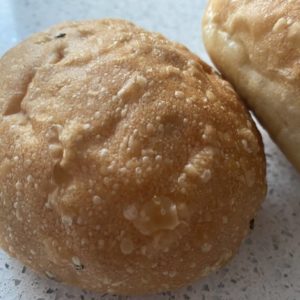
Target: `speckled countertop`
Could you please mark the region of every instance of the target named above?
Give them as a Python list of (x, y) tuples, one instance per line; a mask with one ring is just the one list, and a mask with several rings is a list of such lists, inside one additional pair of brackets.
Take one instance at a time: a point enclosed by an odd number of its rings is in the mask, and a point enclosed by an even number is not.
[[(243, 244), (238, 255), (231, 262), (227, 267), (203, 280), (197, 282), (178, 291), (166, 293), (154, 296), (130, 298), (95, 294), (62, 285), (44, 278), (40, 278), (27, 268), (0, 251), (0, 299), (9, 300), (64, 300), (68, 299), (81, 300), (116, 299), (147, 300), (165, 300), (169, 299), (198, 300), (210, 299), (214, 300), (245, 299), (296, 300), (300, 299), (300, 177), (283, 156), (269, 138), (266, 133), (262, 131), (266, 150), (268, 166), (269, 193), (261, 211), (255, 221), (255, 228)], [(69, 19), (116, 17), (129, 19), (150, 30), (159, 31), (169, 38), (183, 43), (203, 58), (208, 61), (207, 57), (200, 39), (200, 20), (205, 4), (205, 0), (84, 0), (51, 1), (37, 0), (0, 0), (0, 54), (30, 34), (57, 22)]]

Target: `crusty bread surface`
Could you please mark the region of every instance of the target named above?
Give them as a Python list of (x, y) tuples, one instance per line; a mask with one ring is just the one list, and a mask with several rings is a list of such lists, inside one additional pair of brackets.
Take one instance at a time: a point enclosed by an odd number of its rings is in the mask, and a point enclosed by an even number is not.
[(203, 21), (203, 35), (207, 49), (214, 63), (220, 71), (234, 86), (240, 95), (254, 112), (287, 157), (300, 172), (300, 46), (300, 2), (292, 0), (255, 0), (251, 1), (245, 0), (238, 1), (222, 0), (210, 0)]
[(31, 37), (6, 53), (0, 62), (0, 245), (7, 252), (38, 272), (56, 280), (91, 290), (128, 295), (152, 293), (180, 287), (221, 267), (236, 253), (266, 193), (265, 160), (261, 138), (249, 114), (230, 85), (197, 57), (181, 45), (169, 41), (159, 34), (150, 33), (122, 19), (63, 23)]

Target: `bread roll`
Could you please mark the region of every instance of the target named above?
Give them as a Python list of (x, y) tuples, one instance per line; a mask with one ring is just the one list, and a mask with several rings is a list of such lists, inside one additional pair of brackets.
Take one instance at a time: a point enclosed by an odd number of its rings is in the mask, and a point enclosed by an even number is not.
[(169, 41), (161, 35), (145, 31), (126, 21), (103, 20), (65, 23), (33, 36), (8, 52), (0, 61), (0, 136), (1, 140), (0, 155), (0, 244), (4, 250), (38, 272), (60, 281), (87, 289), (127, 295), (152, 293), (180, 287), (221, 267), (236, 253), (266, 193), (265, 160), (261, 138), (249, 114), (230, 85), (198, 58), (181, 45)]
[(210, 0), (203, 22), (203, 30), (206, 47), (214, 63), (221, 72), (234, 86), (240, 95), (255, 113), (275, 141), (300, 172), (300, 46), (300, 2), (289, 0), (254, 0), (250, 1)]

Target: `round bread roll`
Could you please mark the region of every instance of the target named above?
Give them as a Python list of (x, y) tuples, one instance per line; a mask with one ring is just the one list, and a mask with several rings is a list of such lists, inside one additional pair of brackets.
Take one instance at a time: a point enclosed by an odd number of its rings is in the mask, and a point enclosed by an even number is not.
[(203, 31), (206, 47), (214, 63), (221, 72), (234, 86), (241, 96), (255, 113), (275, 141), (300, 172), (300, 46), (300, 2), (289, 0), (242, 0), (238, 1), (224, 0), (210, 0), (203, 22)]
[(0, 244), (4, 250), (35, 270), (57, 280), (91, 290), (128, 295), (152, 293), (180, 287), (221, 267), (236, 253), (266, 193), (265, 160), (261, 138), (249, 114), (230, 85), (183, 46), (169, 41), (161, 35), (145, 31), (126, 21), (102, 20), (65, 23), (33, 36), (7, 53), (0, 61), (0, 184), (1, 188), (0, 209)]

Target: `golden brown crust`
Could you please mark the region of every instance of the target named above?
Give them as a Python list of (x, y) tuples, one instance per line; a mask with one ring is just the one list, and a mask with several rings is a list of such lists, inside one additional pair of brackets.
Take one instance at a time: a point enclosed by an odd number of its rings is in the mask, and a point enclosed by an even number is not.
[(182, 46), (167, 40), (159, 34), (149, 33), (125, 21), (103, 20), (68, 23), (56, 26), (45, 32), (35, 35), (7, 53), (0, 61), (0, 88), (1, 100), (0, 135), (1, 139), (0, 156), (0, 244), (5, 250), (36, 270), (62, 281), (89, 289), (125, 294), (143, 294), (179, 287), (220, 267), (236, 252), (249, 227), (249, 221), (253, 218), (266, 193), (264, 154), (260, 136), (250, 116), (231, 87), (194, 55)]
[(210, 0), (203, 22), (203, 30), (206, 47), (214, 63), (222, 73), (235, 87), (239, 93), (247, 102), (289, 159), (293, 162), (300, 171), (300, 82), (300, 2), (292, 0), (258, 0), (250, 1)]

